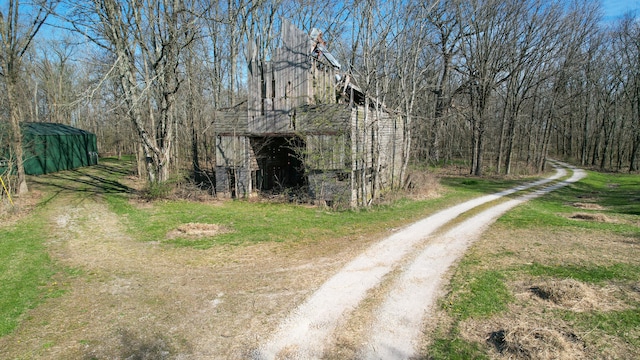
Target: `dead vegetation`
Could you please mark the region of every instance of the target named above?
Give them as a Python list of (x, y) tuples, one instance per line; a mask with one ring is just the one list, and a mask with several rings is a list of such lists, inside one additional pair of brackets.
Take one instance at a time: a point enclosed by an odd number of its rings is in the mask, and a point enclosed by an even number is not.
[[(127, 235), (117, 215), (109, 211), (105, 204), (88, 201), (70, 205), (68, 199), (55, 198), (56, 206), (45, 209), (42, 214), (49, 221), (50, 236), (47, 240), (50, 256), (67, 269), (82, 269), (77, 275), (60, 274), (52, 288), (65, 290), (61, 296), (51, 298), (31, 311), (14, 332), (0, 338), (1, 358), (58, 359), (180, 359), (247, 359), (259, 340), (256, 334), (268, 334), (288, 312), (348, 259), (361, 252), (374, 238), (347, 239), (342, 238), (296, 244), (286, 243), (265, 243), (243, 246), (218, 246), (212, 249), (200, 250), (182, 247), (166, 247), (157, 242), (139, 242)], [(188, 223), (176, 228), (183, 238), (206, 236), (232, 230), (214, 224)]]
[(488, 358), (497, 359), (525, 360), (578, 359), (589, 359), (593, 357), (585, 343), (582, 334), (577, 333), (563, 321), (554, 318), (539, 308), (512, 307), (509, 312), (488, 319), (468, 320), (460, 324), (460, 335), (464, 340), (486, 345)]
[(593, 203), (575, 202), (577, 203), (573, 203), (572, 206), (578, 208), (588, 210), (604, 210), (605, 208), (599, 204)]
[[(572, 279), (541, 279), (536, 278), (523, 282), (514, 282), (510, 286), (518, 301), (510, 306), (510, 311), (488, 319), (470, 319), (461, 324), (461, 336), (468, 341), (488, 344), (493, 351), (489, 352), (490, 358), (523, 360), (536, 359), (588, 359), (597, 358), (602, 354), (588, 332), (582, 332), (574, 328), (570, 324), (554, 315), (553, 309), (572, 312), (614, 311), (627, 309), (631, 306), (620, 298), (626, 297), (622, 294), (633, 290), (610, 285), (604, 286), (591, 285)], [(613, 349), (603, 349), (616, 354), (613, 358), (628, 358), (632, 350), (623, 346)], [(609, 339), (613, 348), (620, 339)], [(636, 302), (640, 296), (630, 295)]]
[(592, 221), (606, 223), (610, 223), (615, 221), (605, 215), (600, 213), (574, 213), (569, 216), (569, 218), (579, 220)]
[(586, 285), (578, 281), (571, 279), (563, 279), (561, 280), (548, 280), (530, 288), (531, 292), (540, 298), (555, 303), (556, 305), (572, 307), (586, 299), (590, 303), (594, 303), (594, 292)]
[(171, 231), (167, 234), (167, 238), (171, 239), (179, 237), (194, 238), (208, 237), (212, 237), (216, 235), (229, 232), (231, 230), (223, 226), (216, 224), (192, 223), (187, 223), (179, 226), (175, 229)]
[[(83, 210), (68, 214), (69, 221), (59, 221), (63, 213), (44, 214), (53, 218), (51, 236), (48, 242), (53, 257), (67, 266), (87, 269), (87, 274), (71, 280), (73, 291), (34, 310), (20, 329), (0, 341), (0, 350), (10, 358), (31, 352), (31, 358), (105, 358), (115, 356), (125, 359), (159, 359), (187, 354), (202, 358), (247, 358), (247, 352), (260, 340), (247, 334), (269, 333), (281, 318), (322, 282), (321, 273), (330, 274), (348, 259), (361, 252), (372, 239), (354, 241), (334, 240), (310, 244), (264, 244), (242, 247), (222, 247), (199, 251), (184, 248), (168, 249), (154, 243), (137, 243), (124, 235), (116, 218), (102, 206), (82, 204)], [(570, 359), (595, 358), (600, 355), (583, 334), (572, 329), (564, 322), (551, 318), (549, 308), (576, 311), (604, 311), (628, 307), (614, 285), (594, 286), (572, 280), (532, 278), (510, 286), (520, 304), (499, 318), (468, 322), (460, 335), (466, 340), (476, 341), (496, 350), (490, 353), (492, 358), (531, 359)], [(638, 258), (638, 239), (587, 231), (545, 232), (538, 230), (506, 230), (497, 225), (473, 250), (490, 268), (505, 268), (526, 262), (579, 264), (589, 262), (596, 264)], [(173, 235), (185, 238), (211, 236), (232, 230), (215, 224), (187, 223), (176, 228)], [(428, 197), (433, 196), (435, 177), (424, 175), (413, 177), (407, 193)], [(601, 340), (616, 348), (613, 358), (630, 358), (634, 353), (614, 338)], [(625, 288), (625, 296), (640, 302), (640, 282)], [(586, 205), (584, 210), (600, 210), (590, 205)], [(84, 222), (92, 227), (78, 226)]]
[(407, 196), (415, 200), (422, 200), (436, 197), (441, 193), (442, 189), (441, 185), (440, 185), (438, 176), (431, 172), (423, 171), (413, 171), (408, 174), (405, 184), (405, 188)]
[(118, 331), (121, 343), (120, 354), (122, 359), (156, 360), (169, 359), (174, 351), (171, 346), (170, 342), (163, 334), (138, 334), (126, 329), (119, 329)]
[(31, 213), (42, 199), (43, 193), (37, 190), (32, 190), (27, 193), (20, 196), (12, 196), (12, 204), (7, 197), (0, 196), (0, 221), (6, 224), (8, 223), (12, 223)]
[[(587, 359), (602, 358), (623, 359), (636, 357), (637, 349), (622, 338), (608, 335), (595, 328), (579, 329), (558, 314), (604, 314), (633, 309), (640, 301), (640, 282), (605, 282), (601, 284), (589, 284), (575, 279), (525, 275), (516, 275), (506, 285), (515, 298), (506, 311), (487, 318), (468, 319), (458, 323), (443, 309), (439, 309), (436, 317), (438, 325), (436, 331), (425, 331), (428, 335), (423, 344), (426, 353), (434, 338), (447, 333), (457, 326), (459, 331), (458, 337), (465, 341), (483, 346), (489, 358), (525, 360), (532, 359)], [(544, 232), (534, 229), (512, 229), (496, 224), (489, 233), (476, 243), (469, 252), (470, 259), (476, 259), (475, 271), (522, 268), (533, 264), (548, 264), (578, 266), (606, 266), (613, 263), (637, 263), (639, 239), (623, 235), (576, 229)], [(591, 210), (596, 210), (595, 206), (587, 205)]]
[[(610, 218), (606, 215), (601, 213), (593, 212), (576, 212), (578, 213), (573, 213), (568, 216), (571, 219), (597, 222), (608, 223), (616, 222), (615, 220)], [(571, 204), (573, 207), (584, 210), (595, 211), (601, 211), (606, 209), (599, 204), (591, 202), (576, 202)]]
[(487, 340), (490, 343), (498, 350), (502, 357), (510, 359), (535, 359), (539, 360), (554, 359), (565, 360), (582, 359), (586, 358), (583, 350), (584, 346), (582, 342), (575, 334), (557, 329), (543, 326), (540, 324), (522, 322), (516, 324), (509, 328), (492, 332)]
[(521, 299), (531, 300), (546, 309), (553, 308), (557, 308), (577, 312), (600, 311), (614, 311), (627, 309), (630, 306), (620, 299), (624, 298), (640, 300), (640, 298), (629, 292), (633, 292), (633, 287), (618, 285), (609, 285), (601, 286), (589, 284), (572, 279), (538, 279), (531, 285), (522, 284), (513, 286), (515, 293), (520, 289), (518, 296)]

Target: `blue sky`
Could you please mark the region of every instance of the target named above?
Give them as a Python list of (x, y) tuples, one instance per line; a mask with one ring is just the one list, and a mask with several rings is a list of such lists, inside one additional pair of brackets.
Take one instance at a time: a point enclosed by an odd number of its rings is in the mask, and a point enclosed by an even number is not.
[(636, 11), (640, 13), (640, 0), (601, 0), (603, 10), (604, 10), (605, 21), (614, 20), (614, 19), (621, 16), (628, 11)]

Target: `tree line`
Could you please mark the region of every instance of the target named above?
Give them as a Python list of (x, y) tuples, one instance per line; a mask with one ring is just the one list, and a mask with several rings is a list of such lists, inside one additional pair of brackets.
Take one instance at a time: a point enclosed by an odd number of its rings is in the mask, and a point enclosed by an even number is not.
[(9, 149), (18, 175), (13, 187), (17, 193), (28, 191), (21, 163), (20, 121), (60, 122), (95, 132), (101, 154), (136, 154), (139, 172), (151, 183), (164, 182), (171, 176), (188, 170), (196, 180), (208, 179), (214, 164), (214, 117), (217, 111), (233, 108), (247, 99), (246, 62), (254, 51), (266, 60), (277, 46), (281, 19), (287, 19), (303, 30), (321, 29), (332, 53), (344, 64), (343, 68), (368, 96), (403, 118), (405, 125), (407, 162), (414, 164), (462, 163), (471, 175), (542, 172), (546, 159), (551, 156), (610, 171), (637, 171), (640, 163), (640, 23), (634, 13), (615, 20), (604, 21), (599, 0), (454, 0), (410, 1), (351, 0), (345, 2), (298, 0), (37, 0), (33, 1), (7, 0), (0, 8), (0, 129), (2, 146)]

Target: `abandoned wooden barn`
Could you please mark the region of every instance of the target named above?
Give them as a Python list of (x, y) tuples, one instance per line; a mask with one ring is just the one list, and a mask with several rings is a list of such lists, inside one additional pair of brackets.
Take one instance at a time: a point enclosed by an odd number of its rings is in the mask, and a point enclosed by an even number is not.
[(249, 62), (247, 101), (231, 110), (217, 112), (215, 117), (216, 145), (216, 193), (224, 197), (244, 197), (259, 192), (289, 189), (304, 189), (311, 198), (328, 203), (340, 203), (352, 206), (368, 204), (382, 192), (400, 184), (400, 177), (404, 156), (402, 144), (404, 133), (402, 118), (388, 111), (374, 99), (366, 98), (361, 90), (351, 81), (351, 77), (340, 73), (340, 64), (327, 50), (320, 31), (315, 29), (308, 35), (286, 21), (282, 22), (281, 47), (274, 52), (270, 62), (253, 55)]

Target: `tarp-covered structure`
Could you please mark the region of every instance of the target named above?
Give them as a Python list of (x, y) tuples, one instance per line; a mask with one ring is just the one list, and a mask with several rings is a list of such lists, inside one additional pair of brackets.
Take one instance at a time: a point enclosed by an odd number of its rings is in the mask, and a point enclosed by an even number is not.
[[(39, 175), (98, 164), (98, 157), (96, 137), (93, 133), (63, 124), (55, 123), (25, 122), (21, 124), (23, 139), (23, 161), (25, 173), (29, 175)], [(6, 166), (11, 158), (7, 148), (0, 149), (0, 172), (3, 171), (2, 165)]]

